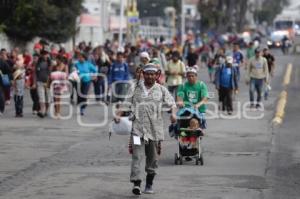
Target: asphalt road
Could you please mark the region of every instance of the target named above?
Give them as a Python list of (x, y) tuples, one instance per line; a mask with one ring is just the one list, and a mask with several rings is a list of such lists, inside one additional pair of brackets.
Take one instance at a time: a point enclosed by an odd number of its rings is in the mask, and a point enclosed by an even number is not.
[[(159, 198), (166, 199), (170, 198), (205, 199), (262, 199), (274, 195), (283, 198), (291, 193), (290, 198), (297, 198), (297, 186), (300, 178), (299, 167), (300, 152), (298, 131), (299, 111), (299, 68), (293, 75), (293, 82), (289, 89), (289, 98), (286, 118), (282, 127), (273, 130), (271, 124), (278, 95), (282, 89), (281, 83), (286, 64), (293, 61), (296, 69), (299, 62), (295, 56), (281, 56), (280, 52), (275, 52), (277, 59), (277, 67), (275, 76), (272, 82), (272, 91), (269, 100), (264, 102), (265, 106), (265, 111), (249, 111), (245, 104), (248, 100), (248, 88), (242, 81), (240, 92), (236, 97), (234, 118), (227, 118), (218, 112), (217, 115), (208, 114), (208, 128), (202, 143), (204, 150), (204, 166), (196, 166), (194, 162), (186, 162), (179, 166), (174, 165), (174, 154), (177, 150), (177, 141), (169, 137), (167, 132), (168, 120), (168, 115), (165, 115), (166, 127), (166, 139), (163, 145), (163, 150), (159, 163), (159, 174), (155, 180), (154, 187), (156, 193), (152, 195), (142, 195), (141, 198)], [(74, 111), (70, 120), (55, 120), (50, 118), (40, 119), (35, 116), (31, 115), (30, 100), (27, 95), (24, 118), (15, 119), (13, 105), (9, 106), (4, 116), (0, 118), (0, 199), (94, 199), (137, 198), (131, 194), (132, 186), (129, 182), (130, 156), (127, 151), (127, 137), (114, 135), (109, 141), (108, 137), (108, 126), (99, 127), (92, 124), (102, 123), (105, 109), (97, 104), (89, 106), (82, 122), (88, 126), (79, 125), (80, 119)], [(212, 98), (209, 102), (217, 102), (217, 97), (213, 85), (208, 83)], [(202, 68), (199, 77), (207, 83), (208, 77), (206, 68)], [(214, 109), (213, 103), (209, 109), (211, 114)], [(69, 108), (64, 107), (64, 113), (67, 113)], [(112, 116), (109, 110), (109, 119)]]
[(268, 178), (270, 181), (271, 189), (267, 191), (266, 198), (271, 199), (294, 199), (300, 197), (300, 135), (299, 133), (300, 127), (299, 123), (300, 119), (300, 75), (300, 61), (299, 57), (295, 57), (293, 61), (293, 65), (294, 67), (289, 87), (287, 88), (288, 94), (288, 102), (286, 108), (286, 114), (283, 125), (273, 129), (274, 135), (272, 143), (269, 166), (267, 174)]

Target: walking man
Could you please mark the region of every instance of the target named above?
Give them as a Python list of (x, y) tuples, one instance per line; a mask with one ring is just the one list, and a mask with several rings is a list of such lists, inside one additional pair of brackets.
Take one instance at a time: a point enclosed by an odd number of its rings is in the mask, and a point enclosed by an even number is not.
[(269, 74), (270, 76), (268, 84), (265, 87), (264, 96), (265, 100), (267, 100), (269, 95), (270, 89), (271, 91), (271, 87), (270, 85), (271, 79), (274, 75), (275, 63), (275, 57), (269, 52), (268, 47), (265, 47), (263, 50), (263, 57), (266, 58), (268, 65)]
[[(249, 60), (249, 64), (247, 68), (246, 79), (246, 84), (250, 84), (249, 90), (250, 98), (250, 109), (256, 108), (257, 109), (261, 108), (261, 99), (263, 90), (265, 83), (269, 83), (269, 73), (267, 60), (262, 56), (261, 51), (258, 47), (256, 50), (255, 48), (255, 57), (253, 57)], [(255, 90), (257, 93), (257, 98), (256, 105), (254, 105), (254, 96)]]
[[(152, 187), (158, 164), (158, 156), (160, 155), (161, 147), (161, 143), (164, 139), (164, 132), (162, 114), (162, 104), (172, 108), (171, 121), (176, 123), (176, 105), (172, 96), (166, 88), (156, 82), (157, 78), (159, 74), (158, 69), (154, 64), (148, 64), (142, 68), (144, 80), (142, 81), (138, 81), (134, 87), (133, 95), (127, 99), (128, 101), (134, 109), (134, 114), (132, 134), (130, 139), (129, 150), (132, 155), (132, 159), (130, 180), (134, 185), (132, 191), (134, 195), (141, 195), (142, 169), (142, 162), (144, 155), (146, 158), (145, 170), (147, 174), (144, 194), (150, 194), (154, 193)], [(116, 122), (119, 118), (117, 115)]]
[(224, 64), (220, 64), (216, 71), (215, 76), (215, 84), (217, 91), (218, 89), (219, 97), (219, 101), (221, 102), (222, 106), (222, 111), (228, 110), (227, 111), (228, 115), (231, 115), (233, 110), (233, 106), (232, 101), (233, 101), (232, 96), (234, 91), (238, 91), (238, 76), (236, 68), (232, 67), (233, 63), (233, 59), (231, 56), (227, 56), (226, 59), (226, 63)]

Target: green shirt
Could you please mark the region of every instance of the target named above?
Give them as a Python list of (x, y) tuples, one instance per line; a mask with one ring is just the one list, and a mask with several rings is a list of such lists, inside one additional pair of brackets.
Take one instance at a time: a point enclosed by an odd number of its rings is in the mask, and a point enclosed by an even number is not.
[(255, 56), (255, 49), (253, 48), (247, 48), (246, 54), (248, 59), (249, 59)]
[[(184, 84), (179, 86), (177, 93), (177, 96), (183, 99), (185, 106), (188, 105), (194, 105), (203, 100), (203, 98), (208, 98), (208, 91), (207, 87), (205, 83), (201, 81), (197, 81), (196, 84), (191, 84), (188, 82), (187, 82)], [(204, 113), (206, 112), (206, 106), (205, 104), (199, 107), (199, 112)]]

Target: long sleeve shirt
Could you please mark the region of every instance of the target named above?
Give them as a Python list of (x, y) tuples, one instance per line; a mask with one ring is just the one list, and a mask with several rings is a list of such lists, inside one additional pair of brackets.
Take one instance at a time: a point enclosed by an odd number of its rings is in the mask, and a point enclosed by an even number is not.
[(79, 62), (75, 63), (75, 66), (79, 73), (79, 76), (82, 82), (89, 82), (93, 79), (91, 77), (94, 73), (96, 76), (97, 72), (97, 69), (91, 62), (87, 61), (83, 62)]
[(169, 107), (176, 106), (174, 99), (167, 89), (163, 86), (157, 83), (156, 83), (149, 89), (146, 88), (143, 81), (136, 86), (134, 90), (132, 95), (126, 101), (131, 104), (132, 109), (135, 116), (135, 120), (133, 122), (133, 134), (137, 135), (145, 140), (159, 141), (164, 140), (164, 130), (162, 114), (162, 108), (166, 106)]
[(269, 79), (269, 73), (267, 60), (263, 57), (261, 56), (259, 57), (253, 57), (249, 60), (249, 64), (248, 64), (246, 77), (249, 81), (250, 79), (251, 78), (262, 79), (266, 79), (267, 82)]
[[(238, 84), (237, 72), (236, 68), (232, 67), (227, 67), (225, 66), (227, 65), (223, 64), (218, 67), (217, 68), (215, 74), (215, 84), (218, 89), (222, 86), (223, 87), (234, 89), (238, 89), (239, 85)], [(227, 84), (225, 78), (224, 80), (224, 76), (227, 76), (229, 78)], [(223, 84), (225, 83), (225, 85)], [(224, 81), (225, 79), (225, 82)]]

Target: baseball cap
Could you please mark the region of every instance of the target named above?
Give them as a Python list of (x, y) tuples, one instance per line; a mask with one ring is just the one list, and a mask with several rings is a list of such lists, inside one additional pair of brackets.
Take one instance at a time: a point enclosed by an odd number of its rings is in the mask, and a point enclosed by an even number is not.
[(147, 58), (150, 62), (150, 57), (148, 53), (144, 51), (145, 52), (141, 52), (140, 55), (141, 58)]
[(234, 61), (232, 56), (227, 56), (226, 58), (226, 62), (230, 64), (233, 64), (233, 60)]

